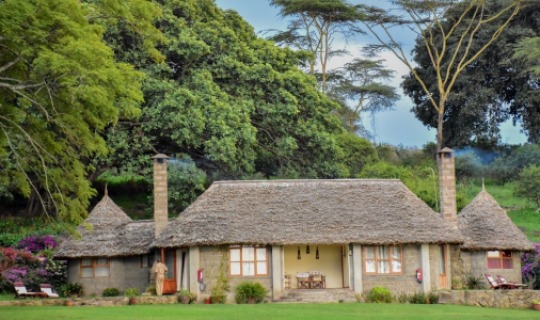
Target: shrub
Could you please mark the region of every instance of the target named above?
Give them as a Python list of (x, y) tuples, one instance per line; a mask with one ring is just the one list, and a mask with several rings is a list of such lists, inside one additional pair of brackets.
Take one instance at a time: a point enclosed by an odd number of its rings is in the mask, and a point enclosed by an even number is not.
[(388, 288), (382, 287), (375, 287), (369, 291), (366, 297), (366, 302), (375, 303), (391, 303), (392, 301), (392, 297), (391, 293)]
[(105, 288), (102, 293), (102, 296), (105, 297), (112, 297), (119, 296), (120, 294), (120, 290), (117, 288)]
[(426, 294), (424, 293), (415, 293), (409, 296), (408, 298), (408, 302), (412, 304), (437, 304), (439, 299), (437, 294), (430, 292)]
[(257, 303), (261, 302), (265, 298), (269, 291), (260, 283), (256, 283), (247, 281), (239, 284), (236, 288), (235, 300), (239, 304), (243, 304), (247, 303), (251, 300), (253, 300)]
[(522, 275), (524, 279), (528, 281), (532, 281), (532, 289), (536, 290), (540, 289), (540, 244), (537, 243), (533, 252), (524, 253), (521, 258), (522, 264)]
[(59, 292), (60, 296), (62, 297), (66, 297), (75, 296), (79, 297), (83, 295), (83, 288), (81, 284), (79, 283), (66, 283), (60, 287)]
[(137, 288), (129, 288), (125, 290), (124, 295), (127, 297), (132, 297), (139, 296), (140, 294), (140, 290)]
[(197, 296), (189, 291), (185, 289), (183, 289), (178, 292), (178, 302), (185, 303), (190, 303), (196, 300)]
[(472, 274), (465, 274), (464, 277), (465, 278), (464, 283), (466, 289), (484, 289), (485, 287), (484, 283), (483, 278), (482, 276), (476, 276)]

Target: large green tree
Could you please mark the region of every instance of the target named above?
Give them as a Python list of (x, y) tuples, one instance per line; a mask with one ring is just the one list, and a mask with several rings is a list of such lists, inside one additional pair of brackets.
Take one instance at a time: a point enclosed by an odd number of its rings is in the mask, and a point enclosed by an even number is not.
[[(521, 123), (531, 142), (540, 142), (540, 124), (539, 109), (540, 101), (537, 93), (539, 85), (538, 77), (529, 71), (532, 62), (518, 57), (513, 57), (514, 49), (521, 40), (533, 36), (538, 36), (540, 31), (540, 3), (534, 2), (523, 8), (494, 42), (472, 63), (466, 65), (460, 77), (456, 79), (453, 90), (448, 96), (444, 112), (444, 123), (443, 134), (446, 145), (457, 146), (471, 145), (494, 146), (500, 142), (499, 125), (510, 118), (516, 123)], [(414, 100), (413, 112), (428, 127), (436, 127), (438, 115), (421, 86), (411, 73), (403, 83), (404, 92)], [(436, 99), (439, 95), (436, 88), (437, 74), (431, 63), (430, 55), (423, 43), (423, 39), (418, 38), (414, 52), (414, 60), (419, 66), (416, 71), (426, 82), (428, 88), (434, 95)], [(496, 31), (497, 26), (487, 23), (479, 32), (476, 46), (484, 45), (489, 39), (488, 35)], [(489, 1), (485, 9), (487, 14), (499, 12), (508, 1)], [(448, 44), (452, 45), (460, 40), (463, 30), (459, 28), (448, 37)], [(449, 11), (446, 19), (450, 20), (459, 18), (459, 12)], [(445, 68), (451, 62), (451, 57), (445, 57), (441, 62)], [(528, 54), (535, 51), (529, 46), (519, 51)], [(438, 38), (442, 37), (442, 32), (438, 31), (433, 35)]]
[(49, 213), (69, 221), (79, 221), (85, 215), (89, 200), (95, 194), (86, 176), (93, 169), (88, 164), (91, 157), (105, 154), (107, 150), (105, 142), (100, 134), (106, 127), (114, 124), (119, 117), (132, 117), (140, 114), (139, 105), (143, 98), (140, 86), (142, 75), (134, 70), (129, 64), (115, 62), (112, 50), (102, 41), (103, 28), (88, 21), (92, 6), (84, 5), (75, 0), (5, 0), (0, 2), (0, 164), (0, 183), (5, 195), (15, 192), (30, 198), (31, 211), (40, 207)]
[[(252, 28), (236, 12), (220, 10), (211, 0), (194, 1), (162, 0), (163, 15), (156, 25), (168, 39), (159, 49), (166, 59), (161, 63), (156, 63), (138, 50), (133, 50), (130, 55), (122, 55), (123, 50), (116, 50), (123, 60), (138, 66), (147, 76), (143, 87), (145, 99), (141, 117), (136, 121), (122, 121), (110, 132), (109, 140), (114, 151), (103, 167), (123, 171), (144, 172), (148, 167), (148, 157), (157, 152), (162, 152), (174, 157), (192, 159), (198, 168), (205, 171), (209, 179), (256, 177), (344, 177), (350, 174), (342, 147), (337, 141), (337, 135), (344, 133), (339, 120), (332, 112), (340, 106), (316, 90), (316, 80), (297, 68), (306, 53), (278, 47), (272, 42), (257, 37)], [(110, 34), (115, 44), (132, 44), (140, 41), (118, 41), (118, 34)]]

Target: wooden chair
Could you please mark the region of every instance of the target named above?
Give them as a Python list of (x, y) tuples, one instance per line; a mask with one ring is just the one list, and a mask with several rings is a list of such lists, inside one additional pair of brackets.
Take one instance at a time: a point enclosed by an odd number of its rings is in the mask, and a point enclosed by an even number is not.
[(499, 275), (497, 275), (499, 285), (506, 285), (510, 287), (510, 289), (518, 289), (527, 287), (527, 285), (525, 284), (521, 284), (514, 282), (508, 282), (503, 276)]
[(312, 275), (312, 288), (320, 289), (324, 289), (325, 287), (325, 276), (321, 274), (314, 274), (316, 275)]
[(496, 281), (491, 275), (484, 273), (485, 276), (491, 289), (497, 290), (498, 289), (511, 289), (513, 288), (509, 285), (505, 284), (501, 284)]
[(15, 282), (14, 285), (15, 291), (16, 291), (15, 296), (16, 300), (18, 298), (35, 297), (36, 296), (36, 292), (31, 292), (31, 290), (28, 290), (22, 282)]
[(59, 298), (59, 296), (57, 293), (53, 292), (52, 288), (50, 284), (40, 284), (40, 288), (42, 293), (45, 293), (47, 297), (52, 298)]
[(307, 273), (297, 273), (296, 277), (297, 279), (297, 285), (298, 289), (311, 289), (311, 278), (309, 274)]

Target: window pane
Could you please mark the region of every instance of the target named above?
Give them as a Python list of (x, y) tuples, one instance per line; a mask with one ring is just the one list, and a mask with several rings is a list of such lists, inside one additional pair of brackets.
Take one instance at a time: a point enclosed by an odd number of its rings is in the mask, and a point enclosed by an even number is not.
[(366, 272), (370, 273), (374, 273), (376, 272), (375, 265), (375, 261), (373, 260), (366, 260), (366, 264), (365, 262), (366, 268)]
[(266, 248), (257, 248), (256, 251), (256, 255), (257, 261), (266, 261)]
[(241, 261), (240, 257), (241, 257), (240, 253), (240, 249), (231, 249), (230, 252), (230, 260), (236, 262)]
[(242, 249), (242, 260), (245, 261), (254, 261), (254, 248), (249, 246), (244, 246)]
[(499, 251), (488, 251), (487, 254), (488, 257), (495, 257), (493, 258), (497, 257), (498, 258), (500, 256)]
[(510, 251), (502, 251), (502, 257), (503, 257), (507, 258), (512, 257), (512, 252)]
[(379, 260), (378, 265), (378, 273), (389, 273), (389, 261), (385, 260)]
[(380, 246), (379, 248), (378, 246), (378, 251), (379, 257), (377, 258), (382, 259), (388, 259), (389, 257), (388, 251), (388, 247), (386, 246)]
[(513, 267), (512, 259), (503, 259), (503, 268), (506, 269), (512, 269)]
[(500, 259), (494, 259), (488, 258), (488, 269), (501, 269)]
[(393, 260), (392, 263), (392, 272), (399, 272), (403, 271), (401, 269), (401, 260)]
[(88, 259), (88, 258), (86, 259), (82, 259), (81, 264), (83, 266), (92, 266), (92, 259)]
[(267, 269), (267, 265), (266, 261), (260, 261), (258, 262), (257, 263), (257, 274), (260, 275), (264, 275), (268, 274)]
[(241, 266), (240, 262), (231, 262), (230, 269), (231, 275), (241, 275)]
[(96, 277), (109, 276), (109, 268), (107, 267), (97, 267), (96, 270)]
[(89, 277), (93, 277), (93, 268), (84, 268), (82, 269), (82, 273), (81, 277), (85, 278)]
[(365, 259), (375, 259), (375, 252), (374, 247), (366, 247), (365, 250)]
[(254, 262), (243, 262), (243, 275), (246, 276), (254, 276), (255, 274), (254, 266)]
[(98, 258), (100, 259), (96, 259), (96, 264), (99, 265), (107, 265), (109, 264), (109, 260), (106, 258)]

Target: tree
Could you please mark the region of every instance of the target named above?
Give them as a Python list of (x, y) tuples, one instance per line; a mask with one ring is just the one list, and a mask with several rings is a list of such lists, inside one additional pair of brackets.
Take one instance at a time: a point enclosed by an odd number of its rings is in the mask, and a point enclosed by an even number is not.
[(102, 40), (103, 28), (88, 22), (87, 17), (93, 7), (74, 0), (5, 0), (0, 2), (0, 160), (3, 168), (0, 173), (0, 188), (11, 193), (16, 192), (30, 198), (30, 211), (36, 211), (39, 203), (48, 214), (69, 221), (79, 222), (85, 215), (89, 200), (95, 193), (86, 177), (93, 168), (89, 164), (91, 157), (107, 154), (106, 144), (101, 135), (105, 128), (115, 124), (119, 117), (134, 117), (140, 113), (139, 105), (142, 100), (141, 83), (142, 75), (127, 64), (115, 62), (113, 53)]
[(330, 83), (329, 95), (344, 106), (342, 115), (345, 125), (349, 132), (357, 132), (359, 129), (361, 113), (366, 112), (374, 113), (391, 108), (399, 98), (394, 87), (387, 85), (382, 81), (387, 81), (393, 77), (394, 71), (384, 68), (384, 60), (372, 60), (359, 58), (355, 58), (352, 62), (346, 63), (344, 66), (333, 73)]
[[(375, 50), (380, 49), (388, 50), (408, 67), (412, 77), (419, 83), (422, 90), (425, 94), (425, 98), (436, 112), (437, 138), (437, 143), (439, 151), (443, 147), (445, 142), (443, 129), (446, 106), (449, 96), (455, 88), (456, 81), (467, 67), (477, 59), (501, 34), (522, 7), (522, 0), (506, 1), (499, 12), (486, 12), (487, 0), (471, 0), (459, 2), (432, 0), (419, 1), (411, 0), (399, 0), (394, 2), (407, 17), (392, 15), (389, 10), (363, 5), (358, 6), (364, 16), (363, 24), (371, 34), (375, 36), (379, 43), (371, 48)], [(393, 31), (404, 26), (409, 26), (418, 36), (429, 56), (428, 64), (415, 67)], [(435, 75), (436, 88), (430, 86), (431, 79), (426, 79), (419, 70), (427, 67), (432, 68)], [(485, 32), (487, 26), (495, 26), (489, 33)], [(478, 39), (487, 39), (479, 43)]]
[[(142, 116), (136, 121), (121, 121), (109, 134), (109, 140), (114, 155), (98, 165), (120, 172), (148, 172), (149, 157), (158, 152), (179, 158), (190, 158), (207, 176), (209, 181), (216, 179), (240, 179), (256, 175), (262, 177), (322, 177), (329, 178), (350, 176), (350, 171), (343, 159), (343, 150), (337, 142), (337, 136), (343, 132), (339, 120), (332, 112), (340, 107), (317, 90), (315, 79), (296, 68), (305, 54), (278, 47), (272, 42), (257, 37), (250, 26), (235, 12), (220, 10), (211, 0), (195, 1), (166, 0), (161, 2), (163, 15), (156, 24), (167, 39), (159, 48), (165, 58), (164, 63), (154, 63), (137, 49), (123, 56), (124, 61), (140, 66), (147, 76), (143, 87), (145, 102), (142, 107)], [(119, 45), (134, 43), (115, 41)]]
[(519, 175), (519, 179), (517, 181), (516, 194), (525, 197), (536, 204), (540, 210), (540, 167), (535, 165), (530, 165), (522, 170)]
[(282, 16), (292, 18), (287, 31), (279, 33), (271, 38), (271, 40), (295, 46), (299, 49), (309, 51), (313, 55), (308, 59), (310, 74), (316, 76), (316, 65), (320, 66), (321, 88), (322, 93), (327, 91), (327, 67), (329, 59), (333, 55), (344, 53), (344, 50), (333, 50), (332, 45), (335, 38), (338, 33), (347, 34), (351, 23), (357, 20), (357, 15), (353, 6), (343, 0), (321, 0), (317, 1), (307, 0), (270, 0), (271, 5), (279, 7)]
[[(540, 34), (540, 17), (536, 14), (540, 8), (540, 3), (534, 2), (524, 7), (501, 34), (474, 63), (468, 65), (456, 81), (453, 91), (448, 95), (444, 116), (445, 124), (443, 130), (444, 144), (456, 147), (471, 145), (492, 149), (500, 141), (499, 128), (501, 123), (511, 118), (515, 123), (523, 123), (523, 130), (528, 136), (530, 142), (540, 141), (540, 120), (538, 116), (538, 97), (537, 92), (539, 84), (538, 77), (529, 72), (532, 62), (524, 59), (519, 55), (514, 56), (514, 49), (522, 39)], [(426, 94), (413, 76), (409, 74), (402, 83), (405, 93), (413, 99), (414, 104), (413, 111), (418, 119), (428, 126), (437, 127), (436, 111), (432, 106)], [(429, 53), (424, 45), (423, 41), (420, 37), (415, 44), (414, 61), (421, 67), (416, 70), (426, 82), (431, 92), (436, 92), (436, 73), (431, 65)], [(489, 38), (483, 34), (493, 34), (499, 26), (491, 24), (483, 27), (476, 42), (481, 45)], [(499, 12), (507, 2), (489, 1), (485, 9), (486, 13)], [(450, 38), (448, 43), (456, 43), (461, 36), (459, 28)], [(450, 11), (446, 19), (457, 19), (459, 13)], [(523, 53), (535, 52), (529, 44), (523, 49)], [(444, 59), (442, 63), (447, 64), (450, 59)], [(436, 32), (438, 38), (442, 33)]]

